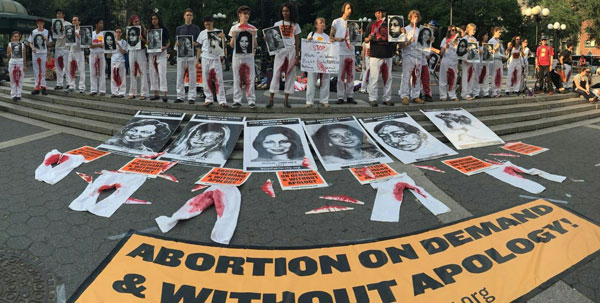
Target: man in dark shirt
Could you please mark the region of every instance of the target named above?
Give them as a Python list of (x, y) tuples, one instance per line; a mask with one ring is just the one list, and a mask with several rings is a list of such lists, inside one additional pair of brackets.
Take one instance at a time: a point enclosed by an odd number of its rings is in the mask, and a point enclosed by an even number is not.
[(376, 19), (367, 27), (367, 33), (370, 39), (370, 57), (368, 63), (370, 67), (368, 90), (370, 105), (374, 107), (378, 105), (377, 101), (378, 97), (378, 81), (381, 76), (383, 84), (383, 103), (390, 106), (393, 106), (391, 85), (392, 87), (392, 59), (396, 44), (388, 42), (388, 35), (387, 14), (386, 9), (380, 6), (375, 11), (375, 15)]
[[(194, 104), (196, 97), (196, 67), (195, 65), (196, 57), (180, 57), (178, 54), (177, 61), (177, 88), (176, 86), (177, 97), (174, 103), (181, 103), (185, 97), (184, 78), (186, 71), (188, 72), (189, 81), (188, 100), (190, 104)], [(187, 8), (184, 13), (184, 18), (185, 24), (177, 27), (176, 30), (176, 36), (189, 35), (193, 36), (192, 44), (195, 48), (199, 45), (196, 41), (201, 30), (198, 26), (192, 24), (193, 16), (193, 12), (191, 8)], [(178, 41), (174, 47), (178, 48)]]
[(561, 52), (559, 57), (559, 61), (563, 68), (564, 73), (564, 77), (563, 86), (567, 91), (571, 88), (571, 82), (572, 60), (572, 56), (573, 44), (570, 40), (567, 44), (567, 45), (566, 49)]
[(553, 95), (553, 90), (551, 81), (550, 76), (550, 71), (552, 71), (552, 62), (554, 54), (552, 47), (547, 44), (547, 36), (542, 36), (541, 42), (542, 44), (537, 48), (536, 53), (536, 58), (535, 62), (536, 70), (538, 73), (538, 79), (539, 89), (542, 90), (545, 81), (547, 86), (547, 90), (549, 95)]

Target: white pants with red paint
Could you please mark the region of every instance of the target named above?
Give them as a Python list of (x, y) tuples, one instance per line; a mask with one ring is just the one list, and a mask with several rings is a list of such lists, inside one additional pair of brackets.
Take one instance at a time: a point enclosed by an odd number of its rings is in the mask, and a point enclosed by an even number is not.
[(426, 207), (432, 214), (437, 215), (451, 211), (446, 205), (431, 195), (421, 187), (417, 186), (413, 180), (405, 172), (399, 176), (384, 182), (372, 183), (371, 185), (377, 192), (372, 211), (370, 220), (384, 222), (399, 222), (400, 214), (400, 209), (403, 202), (404, 193), (410, 191), (422, 205)]
[(476, 72), (475, 65), (471, 63), (468, 63), (465, 59), (462, 62), (462, 72), (461, 93), (461, 97), (464, 98), (473, 97), (474, 89), (475, 84), (477, 80), (477, 76)]
[(69, 58), (67, 66), (68, 73), (67, 74), (67, 80), (68, 84), (71, 89), (76, 89), (77, 87), (75, 83), (76, 81), (77, 73), (79, 73), (79, 91), (84, 92), (86, 89), (85, 57), (83, 51), (74, 51), (69, 53)]
[(150, 85), (150, 90), (154, 91), (167, 92), (168, 88), (167, 81), (167, 56), (166, 51), (163, 51), (159, 53), (149, 53), (148, 58)]
[(490, 94), (493, 98), (494, 97), (498, 95), (501, 95), (501, 86), (503, 75), (503, 67), (502, 60), (500, 59), (494, 59), (493, 63), (491, 65), (491, 83)]
[(126, 73), (125, 62), (111, 62), (111, 94), (119, 96), (124, 96), (126, 93)]
[(520, 175), (523, 174), (536, 175), (544, 179), (561, 183), (566, 179), (566, 177), (552, 174), (546, 172), (535, 168), (527, 169), (517, 166), (508, 161), (502, 165), (485, 171), (487, 174), (499, 180), (515, 187), (517, 187), (534, 194), (538, 194), (545, 190), (545, 187), (538, 183), (524, 178)]
[(330, 96), (330, 74), (324, 73), (318, 73), (308, 72), (307, 75), (306, 103), (307, 104), (313, 105), (314, 96), (317, 86), (317, 79), (320, 83), (319, 92), (319, 102), (322, 104), (327, 104)]
[[(415, 99), (419, 97), (421, 89), (421, 78), (420, 74), (421, 70), (421, 63), (420, 65), (421, 58), (417, 58), (412, 56), (407, 56), (403, 58), (402, 67), (402, 80), (401, 84), (400, 93), (399, 93), (401, 98), (408, 97), (411, 99)], [(373, 67), (371, 67), (371, 73), (374, 74)]]
[(361, 91), (366, 91), (368, 90), (368, 86), (370, 74), (370, 57), (369, 59), (366, 63), (366, 68), (362, 70), (361, 75)]
[[(70, 203), (69, 208), (75, 211), (87, 211), (95, 215), (108, 218), (138, 189), (143, 185), (146, 180), (146, 176), (137, 174), (133, 174), (114, 172), (104, 170), (101, 175), (88, 185), (78, 197)], [(97, 199), (103, 191), (114, 189), (114, 191), (111, 195), (96, 203)]]
[(449, 62), (449, 60), (442, 60), (440, 67), (439, 82), (439, 87), (440, 99), (444, 100), (457, 98), (456, 91), (457, 87), (458, 69), (458, 62)]
[(489, 79), (490, 65), (487, 63), (476, 63), (475, 66), (475, 72), (476, 80), (475, 80), (473, 96), (479, 96), (482, 92), (484, 97), (489, 95)]
[(22, 91), (24, 75), (23, 64), (22, 62), (15, 63), (10, 61), (8, 69), (10, 78), (11, 94), (11, 98), (18, 97), (22, 97)]
[(337, 86), (337, 99), (341, 99), (345, 101), (349, 98), (353, 98), (354, 90), (354, 83), (355, 75), (354, 77), (355, 64), (353, 55), (339, 55), (339, 66)]
[(32, 61), (34, 76), (34, 90), (38, 90), (46, 88), (45, 69), (47, 58), (47, 53), (40, 54), (34, 53), (32, 55)]
[(56, 86), (63, 86), (63, 83), (68, 83), (68, 63), (69, 51), (65, 49), (55, 49), (55, 66), (57, 78), (56, 82)]
[(563, 87), (566, 89), (570, 89), (571, 87), (571, 78), (572, 66), (567, 64), (564, 64), (564, 71), (566, 82), (563, 82)]
[(381, 80), (383, 85), (383, 89), (382, 96), (384, 102), (391, 101), (392, 97), (392, 58), (379, 58), (369, 57), (369, 83), (368, 87), (369, 101), (377, 101), (378, 97), (378, 92), (379, 80)]
[(90, 93), (106, 93), (106, 72), (105, 74), (106, 63), (104, 53), (90, 53), (88, 60), (90, 68)]
[(508, 69), (506, 81), (506, 87), (505, 92), (519, 92), (521, 86), (522, 68), (521, 64), (521, 60), (517, 59), (513, 59), (508, 65)]
[(233, 103), (241, 103), (244, 95), (245, 95), (249, 104), (255, 104), (256, 97), (255, 94), (255, 82), (254, 80), (256, 76), (254, 57), (252, 54), (242, 55), (234, 54), (232, 58), (233, 82)]
[(275, 94), (279, 89), (281, 79), (281, 75), (284, 74), (285, 76), (285, 86), (284, 90), (285, 94), (294, 94), (294, 87), (296, 76), (296, 70), (295, 65), (296, 53), (295, 49), (290, 49), (286, 48), (279, 51), (275, 56), (274, 61), (273, 76), (270, 85), (269, 92)]
[(137, 93), (137, 77), (140, 76), (140, 95), (144, 97), (149, 97), (148, 76), (148, 62), (145, 49), (141, 49), (139, 50), (129, 50), (130, 82), (129, 95), (134, 97)]
[(60, 181), (74, 169), (84, 163), (85, 159), (82, 155), (61, 154), (58, 150), (54, 149), (45, 155), (44, 160), (35, 170), (35, 179), (39, 181), (53, 185)]
[[(177, 99), (181, 100), (185, 100), (185, 77), (186, 71), (189, 75), (189, 81), (188, 100), (196, 100), (196, 67), (195, 63), (196, 59), (195, 57), (185, 57), (181, 58), (177, 57), (177, 80), (176, 89)], [(204, 77), (203, 82), (207, 81)]]
[[(212, 103), (215, 95), (219, 104), (227, 104), (226, 100), (225, 89), (223, 81), (223, 75), (221, 61), (220, 59), (212, 59), (201, 57), (202, 67), (203, 87), (204, 93), (206, 97), (205, 102)], [(190, 82), (192, 81), (190, 76)]]
[(237, 225), (241, 201), (241, 196), (240, 192), (236, 186), (220, 185), (213, 185), (204, 192), (186, 201), (184, 205), (170, 217), (165, 216), (161, 216), (155, 219), (161, 231), (165, 233), (169, 231), (181, 220), (186, 220), (199, 215), (205, 210), (214, 205), (216, 209), (217, 219), (215, 224), (211, 233), (211, 240), (218, 243), (225, 244), (229, 244)]

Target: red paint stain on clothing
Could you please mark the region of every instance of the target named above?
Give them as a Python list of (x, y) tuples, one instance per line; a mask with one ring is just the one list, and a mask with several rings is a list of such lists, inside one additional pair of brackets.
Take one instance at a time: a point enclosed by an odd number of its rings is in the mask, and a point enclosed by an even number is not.
[(468, 75), (467, 79), (469, 83), (470, 82), (472, 78), (474, 71), (473, 65), (472, 67), (471, 65), (468, 69)]
[(569, 82), (569, 80), (571, 76), (571, 73), (570, 70), (566, 77), (566, 82)]
[(417, 66), (415, 66), (412, 71), (410, 76), (411, 82), (413, 87), (416, 87), (418, 75)]
[(385, 86), (389, 78), (388, 67), (387, 62), (385, 62), (381, 65), (380, 70), (380, 71), (382, 78), (384, 86)]
[(58, 65), (61, 70), (64, 69), (64, 60), (63, 56), (59, 56), (61, 57), (58, 57), (57, 61)]
[(250, 88), (251, 84), (250, 79), (250, 68), (248, 64), (244, 63), (242, 63), (239, 67), (238, 74), (240, 78), (240, 89), (243, 89), (245, 84), (246, 90), (247, 97), (250, 93)]
[(453, 90), (455, 83), (455, 74), (454, 70), (449, 68), (446, 73), (448, 85), (448, 89), (451, 91)]
[(69, 72), (72, 80), (73, 79), (74, 79), (76, 75), (76, 72), (78, 68), (78, 65), (76, 60), (72, 60), (71, 62), (70, 60)]
[(414, 186), (410, 184), (403, 182), (397, 182), (394, 187), (393, 194), (397, 201), (403, 201), (403, 193), (405, 189), (407, 189), (412, 190), (425, 198), (427, 198), (427, 197), (421, 190)]
[(158, 73), (158, 67), (157, 56), (154, 56), (153, 59), (153, 65), (155, 69), (156, 73)]
[(479, 76), (478, 82), (479, 84), (483, 84), (484, 81), (486, 77), (487, 69), (485, 65), (482, 68), (481, 72)]
[(512, 86), (516, 85), (517, 81), (517, 69), (514, 69), (513, 74), (512, 72), (511, 82), (511, 86)]
[(504, 168), (503, 172), (509, 175), (519, 178), (524, 178), (519, 174), (521, 174), (524, 172), (519, 169), (515, 167), (511, 166), (508, 166)]
[(41, 58), (37, 58), (36, 61), (37, 66), (38, 64), (38, 75), (37, 84), (35, 88), (35, 90), (39, 90), (40, 88), (41, 83), (43, 74), (42, 70), (43, 71), (42, 67)]
[(101, 68), (101, 62), (99, 57), (96, 57), (94, 62), (95, 76), (98, 77), (100, 76)]
[(104, 191), (110, 190), (113, 189), (117, 190), (123, 186), (119, 183), (113, 183), (115, 184), (105, 185), (104, 185), (98, 188), (98, 194), (100, 194)]
[(16, 86), (20, 86), (20, 81), (22, 74), (21, 70), (19, 66), (15, 66), (12, 73), (13, 73), (13, 80)]
[(502, 79), (502, 71), (501, 69), (497, 69), (495, 77), (494, 82), (496, 88), (500, 88)]
[(196, 196), (188, 201), (188, 204), (190, 207), (189, 213), (201, 212), (213, 205), (215, 205), (216, 210), (218, 217), (222, 217), (225, 207), (223, 194), (220, 190), (216, 189), (217, 190), (208, 191)]
[(342, 80), (343, 82), (349, 84), (347, 83), (353, 84), (354, 79), (353, 74), (354, 62), (352, 58), (348, 58), (344, 59), (342, 75)]
[[(220, 85), (218, 81), (217, 74), (215, 70), (216, 69), (211, 69), (208, 74), (208, 80), (209, 88), (214, 95), (218, 94)], [(209, 85), (214, 82), (214, 90), (212, 85)]]
[(280, 69), (277, 74), (278, 80), (282, 72), (285, 73), (285, 79), (287, 80), (288, 73), (287, 71), (289, 67), (289, 61), (288, 57), (286, 57), (283, 62), (280, 68)]
[(142, 75), (141, 67), (140, 66), (138, 62), (135, 62), (134, 65), (134, 77), (137, 77), (137, 75)]
[(67, 155), (58, 153), (57, 154), (53, 154), (44, 161), (44, 165), (46, 166), (57, 165), (61, 164), (69, 160), (71, 158)]
[(116, 86), (121, 86), (122, 82), (122, 80), (121, 76), (119, 72), (119, 68), (115, 67), (114, 69), (113, 67), (113, 79), (115, 82)]

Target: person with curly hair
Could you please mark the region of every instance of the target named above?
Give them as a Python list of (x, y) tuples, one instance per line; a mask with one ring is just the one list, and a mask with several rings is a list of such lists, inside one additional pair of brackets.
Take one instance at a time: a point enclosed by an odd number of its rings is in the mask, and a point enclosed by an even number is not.
[(158, 152), (162, 144), (157, 147), (158, 143), (168, 139), (171, 133), (170, 127), (167, 123), (154, 119), (142, 119), (129, 124), (128, 124), (120, 131), (118, 135), (108, 140), (105, 144), (114, 145), (130, 149), (147, 152)]
[(302, 160), (305, 155), (302, 145), (301, 137), (296, 132), (289, 128), (280, 126), (273, 126), (262, 129), (254, 140), (252, 145), (258, 153), (258, 157), (250, 161), (253, 162), (267, 161), (296, 160)]
[(377, 158), (384, 156), (378, 149), (367, 141), (363, 132), (355, 127), (340, 123), (324, 125), (315, 132), (312, 137), (317, 149), (325, 162), (336, 163), (342, 163), (351, 160), (359, 160)]
[(219, 161), (226, 161), (226, 147), (229, 140), (231, 131), (227, 126), (215, 123), (200, 123), (190, 128), (187, 133), (186, 136), (181, 138), (168, 153), (175, 154), (200, 160)]

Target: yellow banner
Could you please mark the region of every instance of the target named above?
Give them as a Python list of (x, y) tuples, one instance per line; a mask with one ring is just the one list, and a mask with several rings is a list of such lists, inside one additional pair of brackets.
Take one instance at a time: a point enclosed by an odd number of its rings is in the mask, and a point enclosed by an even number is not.
[(538, 200), (505, 210), (416, 234), (347, 245), (301, 248), (249, 248), (190, 243), (146, 235), (134, 234), (123, 240), (105, 261), (71, 298), (70, 302), (156, 302), (257, 303), (296, 302), (300, 303), (399, 302), (510, 302), (528, 293), (542, 283), (549, 280), (600, 249), (600, 227), (578, 215), (543, 200)]

